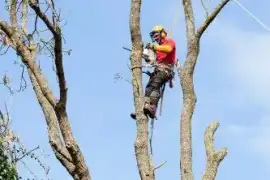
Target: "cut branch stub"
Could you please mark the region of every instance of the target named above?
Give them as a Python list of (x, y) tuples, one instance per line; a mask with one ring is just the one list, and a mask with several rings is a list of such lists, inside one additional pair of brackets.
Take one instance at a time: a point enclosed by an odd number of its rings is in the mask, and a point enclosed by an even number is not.
[(205, 132), (205, 135), (204, 140), (207, 158), (206, 170), (205, 171), (202, 179), (205, 180), (215, 180), (215, 179), (220, 162), (224, 159), (227, 154), (227, 148), (223, 148), (218, 151), (215, 151), (214, 148), (214, 135), (216, 131), (219, 126), (219, 122), (217, 121), (213, 121), (208, 127)]

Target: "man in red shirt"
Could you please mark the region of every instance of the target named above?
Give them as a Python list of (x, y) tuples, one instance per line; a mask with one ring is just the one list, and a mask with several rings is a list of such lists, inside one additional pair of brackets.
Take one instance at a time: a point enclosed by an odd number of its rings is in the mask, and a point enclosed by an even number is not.
[[(157, 43), (157, 45), (152, 44), (148, 44), (147, 46), (155, 51), (157, 56), (156, 61), (156, 66), (153, 73), (151, 75), (148, 83), (145, 90), (145, 98), (144, 113), (153, 119), (156, 117), (156, 112), (159, 100), (162, 94), (161, 89), (165, 83), (171, 80), (173, 71), (173, 68), (176, 61), (176, 45), (174, 40), (167, 38), (167, 34), (163, 26), (159, 25), (158, 25), (153, 28), (151, 33), (150, 34), (152, 41)], [(137, 119), (134, 113), (130, 115), (133, 119)]]

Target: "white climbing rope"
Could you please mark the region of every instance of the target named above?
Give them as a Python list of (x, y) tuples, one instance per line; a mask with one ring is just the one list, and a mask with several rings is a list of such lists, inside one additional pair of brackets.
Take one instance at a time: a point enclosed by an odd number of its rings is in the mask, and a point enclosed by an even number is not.
[(264, 23), (259, 19), (252, 13), (246, 8), (237, 0), (233, 0), (237, 5), (249, 15), (254, 19), (257, 21), (255, 22), (257, 22), (266, 30), (270, 32), (270, 28)]

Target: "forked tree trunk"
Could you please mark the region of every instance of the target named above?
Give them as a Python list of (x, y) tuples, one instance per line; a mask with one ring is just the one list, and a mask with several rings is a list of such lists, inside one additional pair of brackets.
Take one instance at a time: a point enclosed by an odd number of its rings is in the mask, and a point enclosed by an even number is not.
[[(184, 11), (186, 24), (187, 44), (187, 55), (186, 60), (182, 68), (179, 62), (177, 65), (178, 73), (183, 93), (183, 106), (181, 114), (180, 133), (180, 143), (181, 147), (180, 156), (180, 172), (181, 180), (193, 180), (194, 178), (193, 174), (192, 159), (192, 117), (194, 112), (197, 99), (196, 94), (194, 88), (193, 76), (194, 72), (200, 49), (200, 39), (202, 35), (207, 28), (215, 18), (222, 9), (230, 0), (223, 0), (217, 7), (206, 19), (200, 28), (196, 30), (194, 21), (194, 16), (192, 4), (192, 0), (182, 0)], [(218, 160), (213, 160), (216, 154), (211, 153), (207, 153), (207, 166), (206, 171), (203, 178), (205, 180), (209, 177), (209, 180), (214, 180), (217, 170), (218, 166), (221, 161), (225, 156), (227, 151), (223, 150), (219, 155)], [(207, 141), (206, 151), (209, 152), (209, 144), (213, 143), (213, 141)], [(212, 127), (213, 128), (208, 128), (205, 138), (209, 140), (209, 129), (216, 129)], [(213, 147), (210, 152), (214, 152)]]
[[(9, 0), (9, 6), (10, 26), (7, 22), (0, 19), (0, 34), (4, 36), (8, 43), (4, 44), (11, 46), (20, 57), (26, 67), (37, 99), (43, 111), (46, 120), (50, 145), (51, 145), (56, 157), (72, 177), (76, 180), (91, 180), (90, 174), (82, 153), (72, 133), (71, 127), (69, 123), (68, 116), (66, 109), (67, 103), (67, 89), (63, 64), (62, 47), (62, 35), (57, 14), (53, 0), (45, 1), (44, 2), (53, 13), (53, 17), (47, 16), (46, 12), (41, 9), (39, 0), (22, 0), (22, 2), (15, 0)], [(37, 51), (35, 46), (39, 43), (34, 41), (32, 33), (28, 33), (28, 28), (27, 24), (28, 18), (28, 8), (30, 7), (36, 15), (37, 19), (41, 20), (46, 26), (53, 37), (53, 47), (50, 53), (54, 56), (53, 59), (55, 63), (56, 71), (59, 83), (59, 91), (60, 97), (58, 100), (52, 91), (44, 74), (38, 66), (36, 62)], [(20, 25), (17, 12), (19, 9), (22, 13), (22, 22)], [(32, 32), (35, 33), (39, 30), (36, 23), (34, 21), (35, 26)]]

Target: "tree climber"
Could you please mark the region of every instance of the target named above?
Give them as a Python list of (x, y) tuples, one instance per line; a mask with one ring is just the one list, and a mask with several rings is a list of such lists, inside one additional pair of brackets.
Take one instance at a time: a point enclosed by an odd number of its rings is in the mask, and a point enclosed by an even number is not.
[[(162, 88), (169, 80), (171, 89), (172, 87), (172, 77), (174, 65), (176, 61), (176, 45), (174, 40), (167, 38), (167, 33), (162, 25), (157, 25), (151, 30), (153, 31), (149, 33), (153, 43), (155, 41), (158, 45), (148, 43), (146, 47), (153, 49), (156, 53), (156, 65), (153, 73), (151, 73), (150, 78), (146, 87), (145, 92), (145, 98), (144, 113), (153, 119), (156, 118), (156, 112), (159, 100), (162, 95)], [(136, 119), (135, 113), (131, 113), (131, 118)]]

